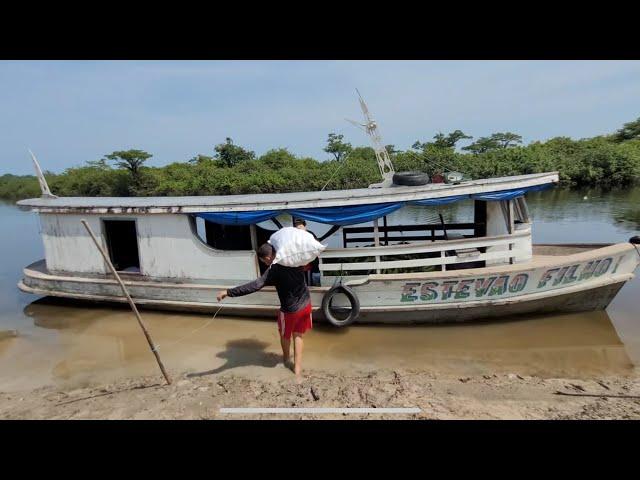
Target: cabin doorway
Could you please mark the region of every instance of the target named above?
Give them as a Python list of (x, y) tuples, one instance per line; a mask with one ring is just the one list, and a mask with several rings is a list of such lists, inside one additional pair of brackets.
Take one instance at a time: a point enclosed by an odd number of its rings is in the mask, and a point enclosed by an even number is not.
[(140, 265), (136, 224), (135, 220), (103, 220), (104, 231), (110, 259), (117, 271), (131, 273), (140, 273)]

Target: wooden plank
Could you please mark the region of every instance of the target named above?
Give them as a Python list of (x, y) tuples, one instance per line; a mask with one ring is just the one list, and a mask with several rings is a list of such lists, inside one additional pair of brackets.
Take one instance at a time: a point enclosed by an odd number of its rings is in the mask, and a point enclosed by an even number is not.
[[(392, 261), (370, 262), (334, 263), (321, 265), (320, 269), (324, 271), (355, 270), (367, 270), (399, 268), (407, 268), (429, 266), (434, 266), (469, 262), (469, 258), (460, 258), (456, 256), (440, 256), (442, 257), (408, 260), (398, 260)], [(516, 257), (527, 254), (525, 250), (511, 250), (507, 256), (505, 251), (483, 253), (473, 258), (473, 262), (478, 261), (502, 259), (506, 259), (510, 257)]]
[[(515, 228), (514, 215), (514, 201), (512, 200), (508, 200), (508, 217), (509, 221), (508, 232), (510, 235), (513, 234)], [(511, 256), (509, 259), (509, 263), (512, 264), (514, 263), (514, 260)], [(512, 244), (509, 244), (508, 249), (512, 251)]]
[(250, 224), (250, 233), (252, 250), (257, 252), (258, 247), (257, 240), (257, 236), (256, 225), (252, 224), (251, 226)]
[(388, 228), (387, 220), (387, 216), (385, 215), (383, 218), (383, 223), (384, 231), (383, 229), (384, 235), (385, 244), (387, 247), (389, 243), (388, 236), (388, 232), (387, 228)]
[[(406, 241), (423, 241), (430, 240), (433, 238), (430, 236), (400, 236), (396, 237), (388, 237), (388, 241), (395, 241), (399, 242)], [(355, 243), (370, 243), (374, 242), (374, 237), (355, 237), (357, 238), (347, 239), (347, 245)], [(445, 240), (445, 237), (441, 235), (434, 235), (433, 241), (440, 240)], [(476, 238), (472, 235), (468, 235), (470, 236), (465, 236), (465, 238)]]
[[(380, 247), (378, 223), (378, 219), (373, 220), (374, 228), (374, 242), (376, 247)], [(378, 265), (380, 262), (380, 256), (375, 256), (375, 260)], [(378, 268), (377, 267), (376, 272), (376, 273), (380, 273), (380, 269)]]
[[(386, 226), (379, 227), (379, 232), (393, 232), (416, 231), (420, 231), (434, 227), (437, 229), (442, 229), (441, 224), (416, 224), (412, 225), (402, 225)], [(473, 223), (457, 223), (455, 224), (447, 224), (447, 230), (454, 230), (461, 229), (468, 230), (473, 230), (477, 224)], [(348, 233), (372, 233), (375, 229), (372, 227), (345, 227), (344, 230)]]
[(505, 245), (511, 242), (515, 242), (519, 239), (530, 237), (530, 232), (517, 232), (512, 235), (508, 235), (491, 237), (487, 237), (480, 239), (466, 239), (432, 242), (427, 242), (420, 244), (398, 245), (374, 247), (367, 247), (344, 249), (326, 249), (321, 256), (326, 259), (331, 258), (360, 257), (380, 255), (389, 255), (419, 253), (439, 252), (442, 250), (455, 250), (461, 248), (476, 248), (501, 245)]

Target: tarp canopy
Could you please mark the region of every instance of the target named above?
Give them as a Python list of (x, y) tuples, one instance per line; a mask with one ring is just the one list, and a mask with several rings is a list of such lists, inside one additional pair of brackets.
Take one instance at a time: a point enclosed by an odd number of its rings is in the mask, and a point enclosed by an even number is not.
[(279, 210), (263, 210), (261, 211), (222, 212), (205, 212), (194, 214), (196, 216), (212, 222), (224, 225), (249, 225), (263, 222), (286, 212)]
[(295, 217), (320, 223), (344, 226), (368, 222), (387, 215), (407, 205), (432, 206), (442, 205), (469, 199), (488, 201), (499, 201), (510, 200), (523, 195), (528, 192), (542, 190), (552, 186), (553, 184), (541, 185), (515, 189), (475, 194), (453, 196), (404, 202), (381, 203), (339, 207), (331, 207), (251, 211), (225, 212), (210, 212), (196, 213), (195, 216), (223, 225), (249, 225), (263, 222), (279, 215), (287, 213)]
[(330, 207), (286, 210), (293, 216), (320, 223), (344, 226), (367, 222), (382, 217), (402, 208), (404, 202), (397, 202), (393, 203), (386, 203), (340, 207)]

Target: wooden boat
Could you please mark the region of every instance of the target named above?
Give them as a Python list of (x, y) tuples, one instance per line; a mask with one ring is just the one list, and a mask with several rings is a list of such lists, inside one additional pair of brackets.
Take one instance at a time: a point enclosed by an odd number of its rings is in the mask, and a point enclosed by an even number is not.
[[(554, 186), (559, 181), (557, 172), (516, 176), (414, 186), (383, 185), (378, 188), (273, 194), (188, 197), (100, 198), (59, 198), (51, 195), (43, 179), (43, 197), (17, 202), (39, 214), (45, 258), (26, 267), (18, 288), (34, 294), (104, 302), (124, 302), (123, 296), (80, 221), (85, 219), (103, 242), (136, 303), (142, 307), (208, 312), (217, 311), (216, 291), (255, 279), (262, 272), (255, 250), (282, 224), (276, 219), (284, 214), (326, 224), (327, 233), (314, 232), (323, 241), (330, 237), (342, 241), (342, 246), (329, 248), (320, 257), (310, 288), (315, 320), (327, 317), (321, 308), (324, 295), (338, 282), (351, 288), (360, 303), (358, 322), (410, 323), (467, 321), (536, 312), (569, 312), (604, 309), (633, 274), (640, 261), (640, 253), (632, 243), (563, 245), (532, 245), (532, 224), (525, 198), (527, 192)], [(473, 219), (466, 223), (441, 223), (390, 225), (386, 216), (410, 205), (436, 210), (441, 205), (464, 201), (473, 202)], [(275, 316), (279, 303), (273, 287), (267, 287), (253, 295), (225, 299), (224, 315)], [(330, 308), (349, 310), (348, 300), (336, 297)]]
[[(532, 224), (525, 198), (527, 192), (551, 187), (558, 183), (558, 172), (465, 181), (459, 172), (444, 172), (449, 183), (416, 184), (415, 179), (395, 182), (396, 174), (377, 127), (363, 99), (359, 99), (365, 122), (362, 126), (369, 135), (383, 181), (363, 189), (229, 196), (116, 198), (58, 198), (52, 195), (36, 159), (32, 154), (43, 197), (17, 202), (39, 213), (45, 258), (26, 267), (19, 288), (28, 293), (97, 301), (126, 301), (80, 220), (85, 219), (98, 234), (136, 303), (146, 307), (210, 312), (219, 310), (215, 292), (257, 278), (262, 271), (255, 251), (281, 224), (276, 217), (286, 214), (329, 226), (320, 241), (342, 236), (342, 247), (325, 249), (309, 282), (315, 319), (326, 319), (339, 326), (355, 321), (397, 323), (466, 321), (534, 312), (567, 312), (604, 309), (630, 278), (640, 261), (640, 249), (630, 242), (607, 245), (532, 245)], [(387, 215), (411, 205), (437, 211), (442, 205), (473, 201), (473, 219), (465, 223), (446, 224), (441, 214), (439, 223), (389, 225)], [(248, 316), (276, 315), (279, 303), (274, 288), (267, 287), (253, 295), (225, 299), (224, 314)], [(353, 297), (335, 296), (335, 284), (346, 286)], [(349, 312), (345, 318), (335, 313), (341, 310)]]

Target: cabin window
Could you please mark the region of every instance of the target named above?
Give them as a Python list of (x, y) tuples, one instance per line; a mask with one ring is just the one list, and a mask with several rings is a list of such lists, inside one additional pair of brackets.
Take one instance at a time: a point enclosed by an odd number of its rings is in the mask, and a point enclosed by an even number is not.
[(136, 224), (135, 220), (103, 220), (103, 226), (110, 259), (117, 271), (131, 273), (140, 273), (140, 265)]
[(530, 217), (526, 201), (524, 197), (517, 197), (514, 201), (514, 215), (515, 223), (530, 223)]
[(222, 250), (252, 250), (251, 235), (249, 226), (225, 225), (217, 224), (209, 221), (205, 221), (205, 225), (206, 243), (214, 248)]
[[(453, 204), (432, 207), (418, 206), (407, 206), (379, 219), (377, 228), (380, 246), (397, 245), (418, 242), (432, 241), (433, 242), (486, 236), (486, 202), (461, 201)], [(376, 228), (373, 222), (350, 226), (342, 228), (342, 246), (345, 248), (375, 245), (375, 232)]]
[(487, 230), (487, 202), (479, 200), (474, 200), (474, 237), (485, 237)]
[[(192, 217), (195, 222), (195, 232), (201, 241), (213, 248), (221, 250), (254, 250), (254, 245), (251, 238), (251, 226), (247, 225), (223, 225), (208, 221), (198, 217)], [(266, 242), (276, 230), (271, 230), (260, 227), (256, 225), (255, 229), (256, 231), (255, 248), (259, 247), (262, 243)]]

